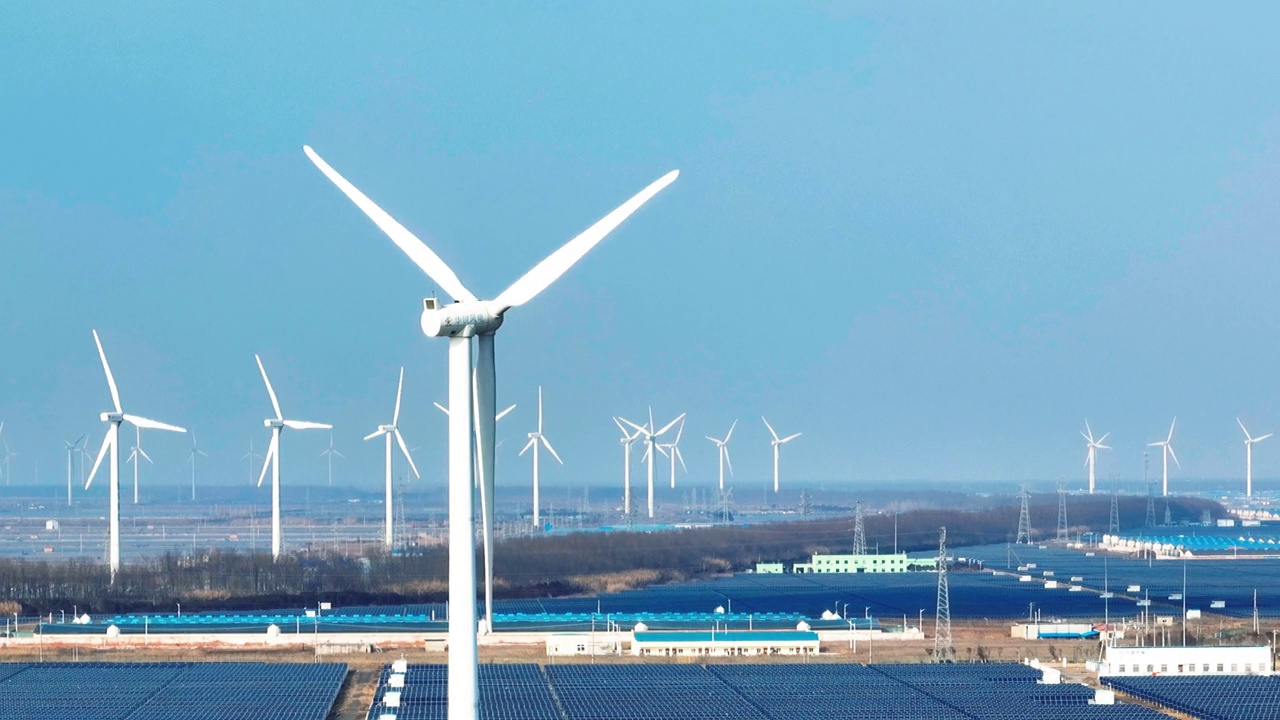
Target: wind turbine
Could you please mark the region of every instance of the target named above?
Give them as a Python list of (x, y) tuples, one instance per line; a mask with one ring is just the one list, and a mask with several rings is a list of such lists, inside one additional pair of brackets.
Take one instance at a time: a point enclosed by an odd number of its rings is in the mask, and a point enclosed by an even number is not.
[(116, 383), (109, 367), (99, 336), (94, 329), (93, 334), (112, 399), (114, 409), (100, 414), (101, 421), (108, 423), (108, 429), (84, 488), (89, 488), (102, 461), (109, 455), (109, 528), (108, 561), (112, 582), (118, 572), (120, 565), (120, 550), (119, 535), (120, 531), (119, 484), (119, 433), (121, 424), (126, 421), (138, 428), (154, 429), (175, 432), (187, 432), (184, 428), (129, 414), (123, 412)]
[(248, 471), (248, 479), (250, 480), (250, 484), (253, 485), (254, 481), (252, 475), (252, 468), (256, 466), (255, 460), (263, 458), (263, 456), (255, 452), (253, 440), (251, 437), (249, 451), (241, 459), (247, 461)]
[(79, 447), (76, 451), (79, 456), (80, 479), (80, 483), (84, 484), (86, 480), (86, 470), (88, 466), (88, 461), (95, 457), (91, 452), (87, 450), (87, 435), (84, 435), (85, 440), (80, 443)]
[(3, 446), (4, 452), (3, 460), (4, 464), (4, 469), (5, 485), (11, 485), (10, 461), (12, 457), (16, 457), (18, 455), (12, 452), (8, 445), (7, 440), (3, 438), (3, 432), (4, 422), (0, 420), (0, 442)]
[(624, 515), (629, 517), (631, 512), (630, 470), (631, 462), (631, 445), (643, 434), (643, 430), (629, 431), (623, 423), (636, 427), (633, 423), (619, 417), (614, 417), (614, 422), (622, 432), (623, 436), (620, 440), (623, 447), (624, 465)]
[(328, 486), (332, 488), (332, 461), (334, 456), (345, 459), (345, 456), (334, 448), (332, 431), (329, 436), (329, 443), (327, 448), (320, 453), (321, 457), (327, 457)]
[(73, 463), (75, 453), (83, 449), (84, 442), (87, 438), (87, 434), (82, 436), (74, 442), (68, 441), (64, 441), (64, 445), (67, 455), (67, 499), (69, 508), (73, 504), (72, 495), (72, 485)]
[(658, 443), (656, 446), (659, 452), (670, 459), (670, 483), (672, 490), (676, 487), (675, 483), (676, 477), (676, 465), (677, 459), (687, 474), (687, 467), (679, 450), (678, 445), (681, 438), (684, 426), (684, 422), (682, 419), (675, 438), (671, 443)]
[(1252, 445), (1268, 438), (1272, 436), (1272, 432), (1256, 438), (1251, 437), (1249, 433), (1238, 417), (1237, 422), (1245, 436), (1246, 458), (1246, 497), (1252, 497)]
[(727, 464), (731, 477), (733, 472), (729, 455), (728, 444), (733, 432), (736, 427), (737, 420), (735, 420), (724, 439), (717, 439), (710, 436), (706, 436), (708, 440), (712, 441), (718, 448), (719, 462), (719, 490), (724, 491), (724, 471)]
[(801, 433), (796, 433), (781, 439), (766, 419), (761, 417), (772, 436), (773, 462), (773, 469), (774, 491), (776, 494), (779, 490), (779, 450), (780, 446), (800, 436)]
[(539, 445), (543, 445), (562, 466), (563, 462), (547, 439), (543, 432), (542, 389), (539, 385), (538, 394), (538, 420), (536, 432), (528, 433), (529, 441), (518, 455), (522, 456), (532, 448), (533, 474), (533, 507), (532, 514), (533, 524), (536, 529), (541, 529), (540, 514), (539, 454)]
[(145, 459), (149, 463), (153, 463), (152, 459), (145, 452), (141, 447), (140, 434), (140, 428), (135, 426), (135, 445), (131, 448), (131, 452), (126, 461), (133, 464), (133, 504), (138, 504), (139, 498), (139, 463), (141, 459)]
[(1162, 447), (1163, 470), (1162, 477), (1162, 496), (1168, 496), (1168, 461), (1171, 456), (1178, 467), (1180, 468), (1180, 463), (1177, 459), (1171, 444), (1172, 438), (1176, 424), (1176, 416), (1172, 423), (1166, 440), (1148, 444), (1149, 447)]
[(201, 456), (208, 457), (207, 453), (199, 449), (196, 440), (195, 432), (191, 432), (192, 445), (187, 464), (191, 465), (191, 496), (192, 500), (196, 500), (197, 456)]
[[(494, 423), (488, 420), (496, 415), (496, 382), (494, 336), (509, 309), (526, 303), (548, 287), (637, 209), (676, 179), (678, 170), (663, 176), (542, 261), (493, 300), (480, 300), (462, 284), (454, 272), (427, 246), (327, 164), (309, 145), (303, 149), (314, 164), (444, 291), (456, 301), (443, 307), (433, 298), (426, 298), (419, 326), (427, 337), (449, 337), (450, 440), (449, 445), (450, 529), (448, 667), (448, 717), (454, 720), (475, 717), (478, 712), (478, 661), (476, 636), (473, 496), (472, 479), (472, 421), (478, 426), (480, 480), (485, 497), (492, 497), (494, 488)], [(473, 410), (472, 395), (473, 370), (471, 337), (477, 337), (477, 360), (474, 371), (476, 401)]]
[(1093, 494), (1095, 489), (1095, 467), (1097, 450), (1102, 449), (1112, 449), (1104, 443), (1110, 432), (1104, 434), (1102, 437), (1095, 440), (1088, 422), (1086, 418), (1086, 433), (1080, 433), (1086, 439), (1087, 445), (1087, 455), (1085, 463), (1088, 468), (1088, 484), (1089, 494)]
[(671, 421), (660, 430), (653, 432), (654, 423), (651, 409), (649, 409), (649, 422), (643, 427), (624, 419), (622, 420), (643, 435), (646, 448), (643, 458), (647, 463), (648, 509), (648, 516), (651, 520), (655, 516), (654, 493), (654, 469), (656, 440), (685, 418), (685, 413), (681, 414)]
[(367, 441), (381, 436), (385, 437), (385, 525), (384, 542), (388, 552), (392, 549), (394, 541), (393, 528), (393, 500), (392, 496), (393, 458), (392, 437), (396, 441), (409, 464), (415, 477), (421, 478), (398, 427), (398, 421), (401, 405), (404, 371), (402, 366), (400, 373), (395, 406), (391, 423), (378, 426), (376, 430), (363, 439)]
[(280, 440), (282, 429), (286, 427), (297, 430), (314, 429), (331, 429), (333, 425), (306, 421), (288, 420), (284, 419), (278, 400), (259, 356), (254, 354), (275, 413), (275, 418), (264, 419), (264, 426), (271, 428), (271, 440), (257, 484), (260, 488), (270, 467), (272, 474), (272, 549), (273, 559), (278, 559), (281, 551), (280, 484)]

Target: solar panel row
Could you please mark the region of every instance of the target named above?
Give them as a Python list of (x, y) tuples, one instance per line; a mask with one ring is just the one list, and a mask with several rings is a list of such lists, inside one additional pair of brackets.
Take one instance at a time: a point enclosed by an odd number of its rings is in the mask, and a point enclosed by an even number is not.
[(1240, 676), (1236, 677), (1201, 677), (1189, 678), (1167, 677), (1117, 677), (1103, 678), (1104, 682), (1115, 689), (1188, 715), (1209, 720), (1274, 720), (1280, 717), (1280, 677)]

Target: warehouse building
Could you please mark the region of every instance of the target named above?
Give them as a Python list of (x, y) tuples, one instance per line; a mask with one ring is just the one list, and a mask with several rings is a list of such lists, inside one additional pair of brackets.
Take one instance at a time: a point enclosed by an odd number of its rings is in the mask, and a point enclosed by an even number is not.
[(819, 638), (815, 631), (785, 631), (659, 632), (658, 631), (635, 632), (630, 652), (636, 656), (753, 656), (818, 654), (819, 650)]
[(936, 558), (912, 558), (903, 553), (892, 554), (842, 555), (815, 554), (808, 563), (797, 563), (793, 565), (793, 572), (798, 573), (899, 573), (913, 571), (936, 571)]
[(1097, 666), (1098, 676), (1144, 676), (1271, 675), (1273, 671), (1271, 650), (1269, 646), (1246, 647), (1132, 647), (1108, 646), (1102, 661)]

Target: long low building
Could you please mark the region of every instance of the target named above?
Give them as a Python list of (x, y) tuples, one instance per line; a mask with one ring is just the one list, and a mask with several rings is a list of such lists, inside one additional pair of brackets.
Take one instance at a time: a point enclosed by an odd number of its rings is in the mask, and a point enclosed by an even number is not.
[(1271, 675), (1274, 670), (1270, 646), (1224, 647), (1198, 646), (1133, 647), (1107, 646), (1103, 659), (1097, 666), (1098, 676), (1154, 676), (1253, 675)]
[(868, 554), (864, 555), (842, 554), (814, 554), (808, 563), (795, 563), (791, 571), (798, 574), (813, 573), (900, 573), (914, 571), (933, 571), (937, 569), (936, 558), (909, 558), (905, 552), (895, 554)]
[(753, 656), (817, 654), (819, 650), (819, 637), (815, 631), (798, 631), (658, 632), (635, 632), (630, 652), (636, 656)]

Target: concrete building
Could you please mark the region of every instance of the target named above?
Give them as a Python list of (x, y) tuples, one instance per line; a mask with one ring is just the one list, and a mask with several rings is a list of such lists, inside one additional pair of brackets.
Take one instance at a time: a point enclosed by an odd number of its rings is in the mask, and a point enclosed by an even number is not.
[(816, 654), (820, 651), (818, 634), (810, 631), (746, 631), (696, 632), (650, 632), (634, 632), (631, 653), (636, 656), (752, 656)]
[(1271, 649), (1267, 646), (1251, 647), (1132, 647), (1108, 646), (1102, 661), (1097, 664), (1098, 676), (1269, 675), (1273, 672)]
[(547, 656), (591, 656), (620, 654), (621, 649), (620, 645), (611, 634), (601, 633), (559, 633), (548, 635), (546, 639)]
[(936, 571), (936, 558), (910, 558), (904, 553), (893, 554), (844, 555), (824, 554), (815, 554), (808, 563), (797, 563), (793, 565), (793, 572), (798, 573), (898, 573), (912, 571)]

